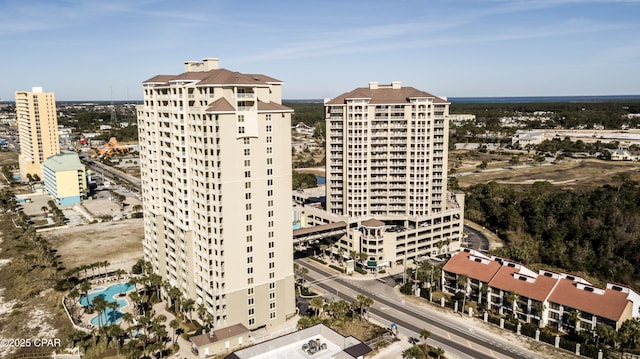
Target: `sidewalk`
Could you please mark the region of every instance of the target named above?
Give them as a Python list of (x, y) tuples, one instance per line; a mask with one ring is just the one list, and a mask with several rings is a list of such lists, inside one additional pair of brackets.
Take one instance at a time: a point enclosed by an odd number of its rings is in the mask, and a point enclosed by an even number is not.
[[(197, 359), (197, 357), (191, 350), (191, 343), (179, 336), (178, 336), (176, 341), (180, 348), (178, 353), (173, 355), (174, 358), (189, 359)], [(154, 305), (153, 309), (157, 315), (163, 315), (167, 318), (165, 322), (166, 328), (169, 335), (173, 337), (173, 329), (168, 325), (171, 320), (176, 319), (174, 315), (165, 309), (166, 304), (165, 302), (161, 302)]]

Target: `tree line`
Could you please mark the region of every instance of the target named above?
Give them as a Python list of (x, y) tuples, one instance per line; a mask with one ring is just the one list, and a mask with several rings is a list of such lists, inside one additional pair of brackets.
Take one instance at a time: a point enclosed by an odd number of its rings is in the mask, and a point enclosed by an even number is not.
[(506, 241), (506, 247), (496, 250), (495, 254), (508, 257), (528, 265), (535, 264), (566, 271), (587, 273), (597, 279), (622, 283), (637, 289), (640, 288), (640, 205), (640, 186), (626, 176), (617, 176), (616, 185), (607, 185), (584, 192), (559, 191), (547, 182), (537, 182), (524, 192), (493, 182), (475, 185), (465, 189), (466, 195), (465, 214), (466, 218), (490, 229)]

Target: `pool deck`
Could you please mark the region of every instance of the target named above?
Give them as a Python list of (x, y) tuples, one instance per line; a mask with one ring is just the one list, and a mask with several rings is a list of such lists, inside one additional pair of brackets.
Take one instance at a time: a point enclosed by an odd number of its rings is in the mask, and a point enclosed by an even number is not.
[[(96, 327), (90, 322), (98, 313), (94, 311), (90, 313), (86, 311), (86, 309), (80, 305), (78, 300), (76, 303), (76, 314), (74, 318), (75, 325), (91, 330)], [(105, 279), (94, 279), (90, 281), (93, 287), (88, 293), (89, 295), (97, 291), (103, 290), (112, 285), (122, 283), (127, 283), (130, 276), (123, 276), (121, 277), (108, 277)], [(129, 303), (118, 310), (124, 314), (133, 312), (133, 308), (132, 301), (129, 297), (130, 290), (120, 299), (125, 299)], [(127, 329), (131, 325), (121, 320), (120, 325), (123, 329)]]

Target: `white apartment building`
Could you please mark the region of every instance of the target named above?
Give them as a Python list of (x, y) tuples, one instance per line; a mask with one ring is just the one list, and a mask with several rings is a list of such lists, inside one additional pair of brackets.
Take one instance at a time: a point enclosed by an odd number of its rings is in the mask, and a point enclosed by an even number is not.
[(20, 146), (19, 166), (22, 179), (26, 178), (27, 174), (36, 175), (42, 179), (43, 175), (41, 164), (49, 157), (60, 153), (59, 137), (58, 130), (56, 105), (54, 93), (45, 93), (41, 87), (33, 87), (31, 92), (22, 91), (15, 93), (17, 123), (19, 132)]
[(458, 249), (463, 235), (463, 217), (464, 195), (447, 192), (448, 111), (449, 103), (444, 99), (410, 87), (402, 87), (399, 81), (385, 86), (372, 81), (368, 87), (356, 89), (325, 102), (326, 122), (326, 212), (307, 208), (307, 223), (315, 225), (343, 221), (347, 224), (347, 234), (337, 241), (338, 251), (348, 254), (354, 252), (367, 254), (368, 267), (381, 267), (391, 263), (400, 264), (407, 260), (418, 260)]
[(217, 59), (206, 59), (202, 62), (185, 62), (185, 73), (177, 75), (159, 75), (143, 82), (144, 104), (137, 107), (138, 117), (141, 172), (145, 235), (143, 246), (145, 259), (151, 263), (155, 272), (196, 302), (205, 305), (216, 329), (240, 324), (251, 330), (279, 325), (295, 313), (291, 218), (291, 109), (281, 105), (281, 81), (261, 74), (246, 74), (219, 68)]

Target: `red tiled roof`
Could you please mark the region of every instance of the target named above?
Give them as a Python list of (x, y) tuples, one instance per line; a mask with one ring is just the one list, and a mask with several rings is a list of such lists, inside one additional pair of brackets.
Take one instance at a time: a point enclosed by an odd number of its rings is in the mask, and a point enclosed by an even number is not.
[(464, 251), (460, 251), (452, 256), (446, 264), (444, 265), (443, 270), (449, 272), (459, 274), (464, 274), (471, 279), (475, 279), (487, 283), (491, 280), (501, 267), (499, 262), (491, 260), (487, 263), (478, 262), (470, 258), (472, 254)]
[(576, 285), (574, 281), (562, 278), (549, 298), (549, 301), (573, 308), (583, 312), (592, 314), (616, 321), (620, 320), (629, 302), (626, 293), (610, 289), (604, 290), (603, 294), (596, 293), (580, 289)]
[[(541, 302), (546, 300), (549, 295), (558, 281), (558, 279), (539, 274), (537, 276), (532, 282), (526, 281), (519, 279), (518, 268), (511, 267), (503, 265), (494, 276), (489, 283), (489, 286), (495, 288), (505, 291), (513, 291), (522, 296), (530, 298)], [(529, 277), (523, 274), (522, 276)]]
[(447, 101), (426, 92), (418, 90), (412, 87), (401, 87), (400, 89), (384, 88), (373, 89), (362, 87), (343, 94), (327, 102), (327, 104), (343, 104), (347, 98), (369, 98), (371, 104), (404, 103), (408, 103), (410, 98), (421, 97), (434, 98), (434, 102), (439, 103), (448, 103)]

